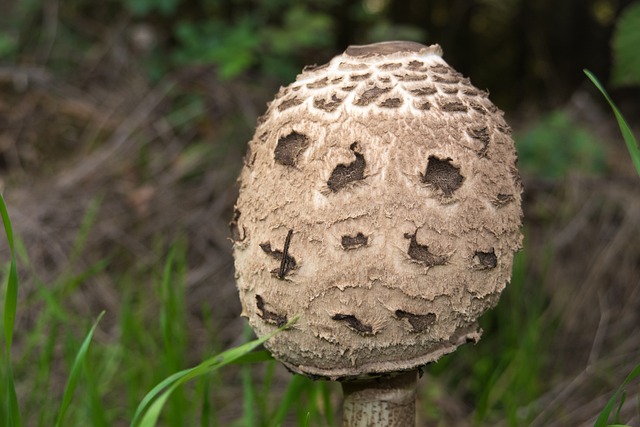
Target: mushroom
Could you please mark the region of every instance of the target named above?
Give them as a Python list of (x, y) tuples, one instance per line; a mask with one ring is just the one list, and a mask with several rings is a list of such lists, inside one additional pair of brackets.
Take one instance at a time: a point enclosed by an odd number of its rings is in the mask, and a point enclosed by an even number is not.
[(264, 344), (292, 372), (315, 378), (341, 381), (344, 392), (343, 418), (346, 426), (373, 425), (373, 419), (388, 420), (374, 425), (414, 425), (417, 370), (466, 343), (479, 341), (478, 317), (496, 304), (510, 277), (514, 253), (521, 247), (521, 188), (511, 131), (499, 109), (489, 101), (487, 93), (477, 89), (443, 60), (441, 47), (401, 41), (349, 47), (325, 65), (306, 67), (293, 83), (279, 91), (260, 120), (246, 155), (232, 227), (237, 285), (244, 315), (258, 336), (264, 336), (299, 314), (299, 321)]

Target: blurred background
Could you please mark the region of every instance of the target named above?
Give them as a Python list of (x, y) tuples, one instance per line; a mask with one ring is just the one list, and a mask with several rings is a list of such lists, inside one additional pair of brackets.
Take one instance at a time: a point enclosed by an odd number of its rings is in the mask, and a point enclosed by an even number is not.
[[(292, 82), (305, 64), (323, 64), (350, 45), (402, 38), (442, 46), (445, 60), (491, 96), (514, 130), (524, 184), (525, 248), (517, 257), (513, 279), (497, 309), (483, 317), (484, 339), (426, 368), (420, 384), (418, 424), (428, 426), (591, 426), (615, 389), (640, 361), (640, 184), (610, 108), (581, 71), (586, 67), (601, 79), (636, 133), (640, 135), (640, 1), (620, 0), (361, 0), (348, 2), (333, 0), (3, 0), (0, 18), (0, 184), (16, 231), (20, 286), (13, 359), (18, 396), (26, 426), (52, 426), (74, 356), (91, 323), (104, 310), (66, 425), (127, 426), (144, 394), (166, 376), (249, 339), (236, 294), (228, 228), (237, 192), (235, 181), (257, 119), (280, 86)], [(229, 368), (180, 390), (168, 403), (159, 424), (169, 426), (334, 425), (341, 392), (333, 385), (294, 378), (275, 362)], [(619, 413), (621, 422), (640, 426), (638, 381), (630, 383)], [(0, 261), (5, 267), (10, 255), (2, 238)]]

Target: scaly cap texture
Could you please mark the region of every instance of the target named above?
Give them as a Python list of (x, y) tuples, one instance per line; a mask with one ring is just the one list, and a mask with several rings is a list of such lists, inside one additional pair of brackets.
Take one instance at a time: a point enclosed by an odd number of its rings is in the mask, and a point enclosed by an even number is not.
[(432, 362), (466, 342), (476, 342), (480, 336), (476, 319), (495, 304), (510, 278), (514, 252), (521, 247), (521, 189), (512, 134), (502, 115), (486, 95), (443, 61), (440, 47), (407, 42), (389, 42), (351, 47), (325, 65), (306, 68), (292, 84), (280, 90), (261, 119), (249, 146), (240, 178), (240, 192), (232, 225), (237, 284), (244, 314), (260, 337), (300, 314), (299, 322), (266, 343), (272, 354), (293, 371), (313, 377), (351, 379), (411, 369)]

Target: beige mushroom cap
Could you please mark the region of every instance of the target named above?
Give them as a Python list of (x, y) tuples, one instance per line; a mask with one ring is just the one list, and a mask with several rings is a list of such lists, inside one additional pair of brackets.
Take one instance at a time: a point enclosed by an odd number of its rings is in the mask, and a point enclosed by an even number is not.
[(351, 47), (325, 65), (306, 68), (291, 85), (281, 89), (261, 119), (251, 142), (240, 178), (240, 192), (232, 225), (237, 284), (244, 314), (260, 337), (299, 315), (298, 323), (269, 340), (267, 346), (275, 357), (296, 373), (333, 379), (347, 379), (413, 369), (438, 359), (463, 343), (480, 339), (477, 318), (496, 303), (510, 277), (514, 252), (521, 248), (521, 189), (512, 134), (501, 113), (488, 98), (442, 59), (440, 47), (407, 42), (389, 42)]

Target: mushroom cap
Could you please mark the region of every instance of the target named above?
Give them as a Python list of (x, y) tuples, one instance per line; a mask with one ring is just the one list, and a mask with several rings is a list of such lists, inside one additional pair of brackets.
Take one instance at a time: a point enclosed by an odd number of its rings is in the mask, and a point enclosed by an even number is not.
[(271, 338), (266, 345), (276, 358), (297, 374), (334, 379), (354, 379), (413, 369), (436, 360), (466, 342), (476, 342), (480, 336), (477, 318), (496, 303), (510, 277), (514, 253), (521, 247), (521, 184), (516, 166), (516, 154), (510, 130), (501, 111), (489, 101), (487, 93), (479, 90), (443, 60), (440, 47), (400, 41), (350, 47), (325, 65), (305, 68), (293, 83), (281, 89), (262, 116), (248, 150), (239, 180), (240, 188), (232, 228), (237, 283), (243, 311), (258, 336), (266, 335), (299, 314), (296, 324)]

